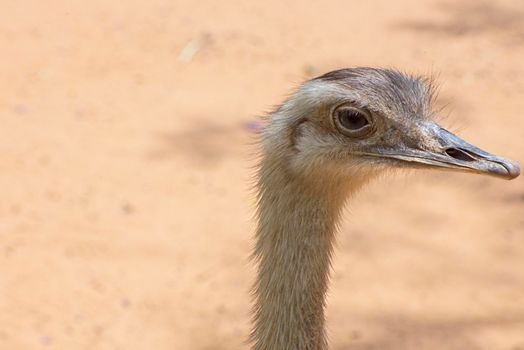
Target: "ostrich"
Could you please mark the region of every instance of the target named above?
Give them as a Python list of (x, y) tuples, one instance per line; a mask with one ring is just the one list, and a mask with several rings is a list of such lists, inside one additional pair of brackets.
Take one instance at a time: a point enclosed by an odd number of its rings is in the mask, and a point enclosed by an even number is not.
[(466, 142), (433, 122), (431, 104), (434, 94), (430, 81), (388, 69), (354, 68), (333, 71), (306, 82), (271, 115), (261, 135), (261, 157), (257, 177), (258, 200), (256, 242), (253, 255), (257, 265), (257, 278), (254, 286), (253, 327), (250, 338), (253, 350), (327, 350), (324, 312), (334, 237), (341, 211), (348, 198), (372, 179), (391, 168), (434, 168), (490, 175), (511, 180), (521, 174), (518, 164), (482, 150)]

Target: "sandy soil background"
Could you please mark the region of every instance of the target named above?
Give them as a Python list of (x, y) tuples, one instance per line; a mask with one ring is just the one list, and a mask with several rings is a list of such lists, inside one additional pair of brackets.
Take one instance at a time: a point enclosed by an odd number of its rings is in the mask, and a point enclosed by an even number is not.
[[(253, 228), (253, 196), (250, 192), (253, 126), (256, 117), (284, 98), (301, 80), (331, 69), (352, 66), (391, 66), (415, 73), (436, 75), (442, 84), (440, 103), (446, 106), (443, 124), (485, 149), (524, 163), (524, 1), (349, 1), (300, 2), (262, 1), (107, 1), (3, 1), (0, 22), (0, 349), (218, 349), (247, 349), (244, 342), (249, 329), (249, 288), (255, 272), (248, 259)], [(415, 171), (376, 183), (354, 200), (340, 234), (329, 301), (328, 324), (333, 350), (424, 350), (524, 350), (524, 176), (511, 182), (477, 176)]]

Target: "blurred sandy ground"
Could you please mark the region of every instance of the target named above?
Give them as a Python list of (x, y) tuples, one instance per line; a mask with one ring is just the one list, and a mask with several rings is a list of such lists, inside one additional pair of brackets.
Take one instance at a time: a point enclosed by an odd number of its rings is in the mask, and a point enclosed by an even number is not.
[[(265, 1), (49, 1), (3, 1), (0, 16), (0, 311), (0, 349), (246, 349), (244, 342), (249, 329), (249, 289), (254, 271), (248, 259), (252, 229), (253, 196), (250, 191), (253, 121), (309, 76), (342, 66), (392, 66), (415, 73), (433, 73), (442, 84), (440, 104), (446, 105), (444, 124), (484, 148), (524, 163), (524, 1), (428, 1), (297, 2)], [(328, 313), (332, 349), (524, 350), (524, 176), (513, 182), (458, 174), (411, 172), (375, 184), (353, 202), (351, 219), (340, 232)]]

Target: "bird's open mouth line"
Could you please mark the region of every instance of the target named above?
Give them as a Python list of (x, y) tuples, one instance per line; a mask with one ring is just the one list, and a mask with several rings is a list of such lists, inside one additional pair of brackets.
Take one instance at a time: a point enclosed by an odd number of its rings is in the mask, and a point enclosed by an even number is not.
[[(479, 155), (461, 149), (451, 148), (447, 148), (442, 154), (438, 153), (428, 152), (425, 154), (407, 154), (380, 152), (382, 153), (362, 152), (358, 153), (363, 156), (370, 156), (380, 158), (386, 158), (399, 160), (404, 162), (415, 163), (419, 164), (423, 166), (481, 174), (495, 176), (510, 179), (514, 178), (519, 175), (520, 171), (514, 168), (512, 164), (502, 159), (489, 159)], [(408, 151), (415, 153), (424, 151)]]
[(390, 153), (373, 153), (363, 152), (358, 155), (377, 157), (375, 158), (388, 158), (395, 159), (407, 162), (424, 164), (427, 165), (433, 165), (437, 167), (456, 168), (462, 168), (467, 171), (472, 169), (466, 165), (461, 165), (463, 164), (453, 162), (449, 163), (445, 161), (437, 160), (429, 158), (418, 156)]

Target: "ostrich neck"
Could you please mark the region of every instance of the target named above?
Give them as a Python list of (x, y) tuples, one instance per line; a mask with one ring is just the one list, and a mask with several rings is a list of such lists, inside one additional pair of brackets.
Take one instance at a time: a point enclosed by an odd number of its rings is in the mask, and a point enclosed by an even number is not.
[[(262, 168), (259, 183), (259, 198), (257, 240), (254, 254), (258, 264), (258, 274), (254, 290), (255, 297), (254, 314), (255, 325), (252, 334), (253, 350), (323, 350), (327, 348), (324, 324), (324, 310), (330, 270), (330, 263), (337, 220), (347, 193), (332, 183), (330, 188), (321, 183), (308, 184), (286, 175), (280, 167), (271, 167), (272, 171)], [(324, 182), (328, 183), (333, 182), (324, 178)]]

